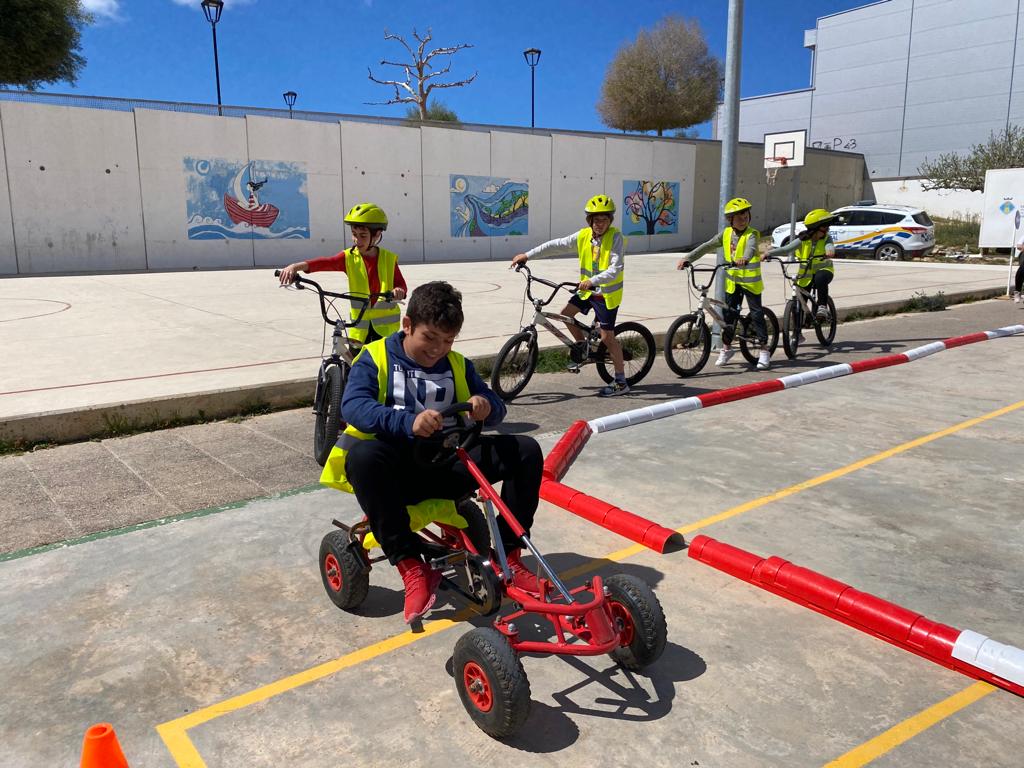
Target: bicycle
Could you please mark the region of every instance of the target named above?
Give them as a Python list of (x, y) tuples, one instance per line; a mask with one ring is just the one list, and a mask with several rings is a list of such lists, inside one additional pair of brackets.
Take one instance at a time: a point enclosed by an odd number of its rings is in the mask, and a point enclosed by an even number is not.
[[(563, 344), (569, 348), (572, 361), (569, 370), (578, 374), (584, 365), (595, 364), (599, 375), (605, 383), (611, 383), (615, 376), (608, 351), (600, 338), (600, 329), (596, 320), (590, 325), (568, 316), (543, 310), (562, 289), (574, 293), (578, 287), (578, 282), (557, 283), (533, 276), (528, 266), (519, 263), (515, 270), (524, 274), (527, 281), (525, 298), (533, 305), (535, 312), (533, 321), (507, 340), (496, 357), (490, 380), (492, 389), (506, 401), (513, 399), (526, 387), (537, 367), (539, 350), (537, 325), (541, 325), (552, 333)], [(622, 348), (625, 365), (626, 380), (630, 387), (642, 380), (652, 367), (656, 350), (654, 337), (648, 329), (639, 323), (626, 321), (615, 325), (614, 333)], [(553, 324), (550, 320), (557, 320), (580, 329), (586, 336), (582, 342), (575, 341)], [(553, 289), (547, 299), (535, 298), (532, 294), (533, 281)]]
[[(731, 325), (724, 320), (725, 303), (709, 297), (708, 293), (718, 271), (728, 265), (720, 264), (710, 267), (697, 267), (687, 264), (691, 285), (700, 295), (700, 303), (697, 312), (680, 316), (670, 326), (665, 336), (664, 353), (666, 362), (671, 370), (681, 377), (695, 375), (706, 365), (711, 349), (711, 333), (707, 314), (725, 328)], [(733, 336), (739, 343), (740, 351), (750, 364), (756, 366), (759, 354), (763, 346), (754, 334), (752, 317), (749, 312), (738, 320), (739, 328), (734, 330)], [(765, 306), (763, 311), (768, 337), (767, 347), (772, 355), (778, 346), (779, 327), (777, 318), (772, 310)], [(710, 273), (711, 277), (706, 284), (697, 285), (696, 272)]]
[[(826, 348), (830, 347), (835, 338), (837, 327), (836, 307), (830, 295), (827, 300), (826, 306), (828, 314), (827, 329), (817, 315), (819, 304), (816, 291), (813, 286), (806, 288), (799, 286), (797, 282), (804, 267), (810, 263), (797, 260), (778, 261), (782, 269), (784, 278), (791, 284), (791, 296), (788, 300), (784, 310), (782, 330), (784, 351), (788, 358), (795, 359), (801, 339), (803, 328), (813, 327), (820, 344)], [(797, 264), (802, 266), (796, 275), (791, 277), (786, 269), (786, 264), (790, 265)], [(807, 305), (809, 299), (811, 303), (809, 309)]]
[[(315, 281), (296, 275), (294, 284), (295, 290), (305, 290), (305, 286), (312, 286), (318, 293), (322, 315), (325, 323), (333, 328), (331, 353), (322, 360), (318, 373), (314, 398), (313, 412), (315, 416), (314, 433), (314, 456), (320, 467), (324, 465), (345, 424), (341, 412), (341, 400), (353, 360), (364, 344), (348, 337), (347, 329), (360, 324), (367, 309), (376, 298), (393, 301), (392, 292), (375, 293), (368, 296), (346, 293), (338, 293), (325, 290)], [(359, 303), (362, 307), (354, 320), (345, 320), (334, 305), (336, 299)], [(337, 319), (332, 319), (328, 312), (328, 306), (339, 315)], [(275, 270), (274, 276), (279, 278), (280, 270)]]

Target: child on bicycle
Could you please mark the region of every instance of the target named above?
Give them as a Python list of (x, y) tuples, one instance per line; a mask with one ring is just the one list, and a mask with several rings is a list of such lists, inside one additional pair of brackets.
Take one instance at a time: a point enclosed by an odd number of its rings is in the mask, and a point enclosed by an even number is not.
[(718, 249), (725, 264), (726, 307), (723, 317), (729, 325), (722, 331), (722, 346), (715, 365), (722, 366), (729, 362), (735, 353), (731, 346), (735, 324), (739, 320), (741, 303), (746, 298), (753, 324), (753, 330), (761, 346), (756, 366), (758, 370), (769, 370), (771, 351), (767, 347), (768, 334), (762, 306), (763, 283), (758, 245), (761, 233), (750, 226), (752, 204), (745, 198), (734, 198), (727, 202), (723, 211), (729, 225), (709, 240), (683, 255), (677, 264), (677, 269), (683, 269), (712, 249)]
[[(388, 223), (387, 215), (380, 207), (372, 203), (360, 203), (353, 207), (343, 221), (351, 227), (353, 246), (333, 256), (292, 263), (280, 271), (280, 284), (286, 286), (293, 283), (298, 272), (339, 271), (347, 273), (350, 293), (364, 296), (391, 291), (396, 301), (389, 302), (378, 299), (368, 308), (359, 324), (349, 327), (349, 338), (357, 342), (366, 343), (389, 335), (399, 330), (400, 312), (397, 302), (406, 297), (407, 285), (398, 266), (398, 255), (378, 247)], [(362, 302), (352, 301), (349, 315), (353, 321), (363, 308)]]
[(806, 229), (802, 231), (787, 245), (767, 251), (763, 260), (779, 259), (793, 254), (800, 263), (796, 285), (809, 291), (812, 285), (817, 294), (817, 309), (814, 316), (820, 321), (826, 322), (830, 321), (828, 308), (829, 286), (834, 277), (834, 269), (832, 258), (835, 254), (835, 247), (828, 228), (835, 222), (837, 217), (825, 209), (814, 209), (805, 216), (804, 223)]
[[(400, 571), (405, 588), (404, 617), (408, 624), (420, 619), (434, 603), (441, 576), (423, 561), (419, 538), (411, 529), (408, 507), (429, 499), (460, 499), (479, 487), (462, 463), (429, 468), (414, 460), (414, 438), (428, 438), (443, 427), (440, 411), (456, 402), (472, 403), (471, 418), (490, 426), (500, 423), (507, 412), (503, 401), (481, 380), (472, 363), (451, 348), (463, 324), (462, 295), (447, 282), (435, 281), (420, 286), (412, 292), (400, 331), (368, 344), (354, 362), (344, 394), (343, 409), (348, 425), (329, 456), (320, 479), (322, 484), (354, 493), (387, 559)], [(484, 435), (469, 453), (490, 482), (502, 481), (501, 497), (528, 533), (538, 505), (543, 459), (540, 447), (532, 437), (517, 435)], [(498, 526), (516, 587), (537, 592), (538, 580), (521, 561), (522, 543), (500, 516)]]
[[(568, 236), (551, 240), (513, 258), (512, 265), (527, 263), (528, 259), (558, 254), (577, 253), (579, 258), (580, 280), (577, 292), (560, 313), (571, 318), (581, 312), (586, 316), (593, 308), (600, 330), (601, 339), (607, 349), (614, 368), (614, 382), (598, 391), (599, 396), (608, 397), (628, 393), (629, 387), (625, 375), (623, 350), (614, 333), (617, 312), (622, 299), (624, 276), (624, 238), (619, 230), (611, 226), (616, 208), (613, 199), (603, 194), (592, 197), (585, 205), (586, 227)], [(579, 364), (586, 359), (588, 353), (584, 332), (573, 324), (567, 324), (567, 328), (577, 342), (576, 348), (570, 351), (572, 363)]]
[(1014, 288), (1013, 299), (1014, 303), (1020, 303), (1022, 299), (1021, 293), (1024, 288), (1024, 233), (1022, 233), (1016, 242), (1015, 246), (1019, 259), (1019, 265), (1014, 278)]

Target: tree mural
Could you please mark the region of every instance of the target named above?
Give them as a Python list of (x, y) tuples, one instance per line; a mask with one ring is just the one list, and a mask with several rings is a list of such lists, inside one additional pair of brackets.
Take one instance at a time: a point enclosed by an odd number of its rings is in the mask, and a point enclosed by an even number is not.
[(624, 200), (626, 213), (633, 224), (637, 224), (643, 221), (646, 229), (645, 234), (649, 235), (673, 232), (677, 231), (678, 215), (678, 182), (641, 180), (624, 182)]

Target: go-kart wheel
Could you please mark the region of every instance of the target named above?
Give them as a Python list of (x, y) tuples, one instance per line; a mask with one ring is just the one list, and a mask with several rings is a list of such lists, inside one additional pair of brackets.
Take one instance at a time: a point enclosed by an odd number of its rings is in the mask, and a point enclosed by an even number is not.
[(322, 539), (319, 555), (320, 570), (324, 587), (332, 602), (338, 607), (344, 610), (352, 610), (360, 606), (367, 596), (369, 585), (369, 572), (351, 547), (347, 534), (343, 531), (337, 530), (329, 533)]
[(530, 710), (530, 687), (522, 664), (506, 638), (494, 628), (475, 628), (458, 639), (453, 655), (455, 683), (462, 703), (476, 725), (487, 734), (499, 740), (515, 734), (526, 720)]
[(611, 657), (624, 668), (637, 671), (655, 662), (663, 653), (667, 639), (667, 625), (661, 605), (653, 591), (646, 583), (638, 578), (623, 574), (614, 574), (603, 582), (608, 594), (607, 599), (614, 624), (620, 632), (622, 645), (610, 653)]

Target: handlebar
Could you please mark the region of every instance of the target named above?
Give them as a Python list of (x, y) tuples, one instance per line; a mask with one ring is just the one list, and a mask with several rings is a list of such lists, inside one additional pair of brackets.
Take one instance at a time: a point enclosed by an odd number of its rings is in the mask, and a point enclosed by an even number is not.
[[(293, 284), (297, 290), (305, 290), (304, 286), (311, 286), (317, 291), (320, 303), (321, 313), (325, 322), (329, 325), (336, 326), (340, 323), (344, 327), (351, 327), (359, 324), (362, 320), (363, 316), (373, 301), (380, 298), (388, 302), (394, 301), (393, 292), (378, 292), (367, 295), (335, 292), (325, 290), (315, 281), (296, 274)], [(335, 320), (328, 315), (327, 302), (328, 298), (359, 302), (362, 306), (356, 318), (347, 320), (341, 317)], [(282, 270), (274, 270), (274, 276), (279, 277)]]
[[(557, 283), (538, 277), (533, 276), (529, 267), (524, 263), (520, 263), (514, 266), (517, 272), (525, 272), (527, 281), (527, 296), (531, 303), (541, 306), (546, 306), (553, 301), (559, 290), (566, 290), (573, 293), (578, 290), (579, 282), (567, 282)], [(533, 297), (531, 287), (534, 281), (538, 282), (553, 289), (551, 295), (545, 300), (537, 299)]]
[[(697, 267), (690, 263), (686, 263), (684, 270), (690, 270), (690, 281), (694, 289), (703, 294), (707, 291), (713, 283), (718, 270), (729, 265), (723, 264), (717, 264), (712, 267)], [(706, 284), (700, 285), (697, 284), (695, 275), (697, 272), (710, 273), (711, 277)]]

